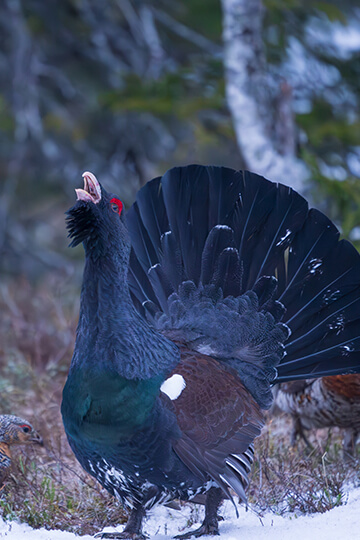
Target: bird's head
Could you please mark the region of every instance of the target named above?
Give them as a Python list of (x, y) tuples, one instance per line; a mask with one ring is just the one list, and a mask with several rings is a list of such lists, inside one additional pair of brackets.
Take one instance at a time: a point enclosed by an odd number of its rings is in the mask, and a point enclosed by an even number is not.
[(91, 172), (83, 172), (84, 188), (76, 189), (77, 201), (75, 205), (67, 212), (67, 223), (68, 235), (71, 240), (70, 246), (73, 247), (83, 242), (86, 252), (90, 254), (96, 258), (105, 253), (107, 249), (118, 248), (128, 251), (130, 250), (128, 236), (125, 224), (123, 208), (123, 204), (119, 198), (105, 190)]
[(32, 443), (43, 444), (42, 438), (39, 434), (28, 421), (16, 416), (10, 415), (0, 415), (0, 443), (4, 443), (9, 446), (17, 444), (25, 444)]

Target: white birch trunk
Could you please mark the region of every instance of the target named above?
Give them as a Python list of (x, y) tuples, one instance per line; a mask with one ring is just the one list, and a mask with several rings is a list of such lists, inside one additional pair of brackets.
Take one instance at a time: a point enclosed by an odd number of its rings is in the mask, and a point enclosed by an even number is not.
[(295, 156), (294, 120), (290, 104), (291, 94), (285, 81), (279, 81), (278, 95), (283, 91), (280, 108), (274, 116), (274, 82), (266, 73), (266, 66), (262, 38), (262, 20), (263, 8), (261, 0), (221, 0), (223, 9), (224, 64), (225, 65), (227, 102), (231, 112), (239, 148), (249, 170), (265, 176), (271, 180), (286, 184), (300, 191), (304, 191), (304, 183), (309, 177), (309, 171), (303, 162)]

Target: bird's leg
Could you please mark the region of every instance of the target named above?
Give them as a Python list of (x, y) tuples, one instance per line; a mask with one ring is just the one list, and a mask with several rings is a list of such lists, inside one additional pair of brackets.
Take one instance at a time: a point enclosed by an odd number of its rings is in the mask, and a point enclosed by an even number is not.
[(344, 461), (350, 461), (354, 459), (356, 455), (356, 442), (358, 433), (355, 429), (349, 428), (344, 430), (343, 443), (343, 457)]
[(146, 540), (147, 536), (141, 532), (142, 521), (145, 515), (145, 509), (141, 504), (137, 504), (131, 511), (129, 518), (125, 527), (122, 532), (102, 532), (95, 535), (95, 538), (106, 539), (136, 540)]
[(204, 535), (219, 535), (218, 525), (218, 521), (222, 519), (217, 513), (219, 507), (223, 499), (223, 494), (221, 489), (213, 487), (208, 490), (206, 497), (205, 508), (205, 517), (203, 522), (201, 526), (197, 529), (193, 531), (190, 531), (187, 533), (175, 536), (175, 538), (181, 540), (185, 540), (189, 539), (193, 536), (197, 538)]
[(303, 439), (309, 449), (312, 450), (314, 449), (312, 445), (309, 441), (305, 433), (303, 426), (302, 426), (300, 418), (296, 417), (293, 421), (293, 427), (291, 435), (291, 440), (290, 442), (291, 446), (295, 446), (296, 442), (296, 440), (298, 436)]
[[(331, 426), (328, 430), (327, 439), (326, 438), (325, 448), (326, 453), (329, 449), (330, 444), (331, 440), (332, 431)], [(321, 449), (321, 445), (319, 443), (319, 445)]]

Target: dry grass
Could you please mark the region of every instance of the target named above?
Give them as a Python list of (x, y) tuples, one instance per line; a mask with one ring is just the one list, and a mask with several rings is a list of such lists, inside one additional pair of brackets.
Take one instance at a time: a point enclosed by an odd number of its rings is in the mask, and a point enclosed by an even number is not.
[[(0, 390), (0, 414), (9, 413), (25, 416), (41, 433), (45, 442), (44, 448), (35, 447), (19, 448), (14, 455), (12, 473), (7, 484), (0, 494), (0, 515), (7, 519), (17, 518), (35, 527), (57, 528), (83, 534), (93, 534), (105, 526), (122, 523), (127, 515), (116, 501), (79, 467), (69, 447), (63, 430), (60, 412), (61, 395), (72, 353), (78, 309), (78, 292), (74, 293), (70, 279), (57, 275), (33, 290), (26, 281), (0, 287), (0, 365), (1, 371)], [(296, 449), (289, 449), (290, 421), (283, 417), (270, 419), (262, 435), (256, 442), (257, 459), (254, 464), (248, 496), (252, 507), (261, 514), (269, 509), (280, 514), (290, 511), (298, 513), (323, 512), (346, 501), (344, 485), (352, 483), (359, 485), (360, 473), (359, 459), (345, 466), (341, 458), (341, 440), (337, 433), (328, 441), (326, 432), (311, 436), (316, 450), (309, 454), (302, 442)]]
[(0, 514), (7, 519), (17, 518), (35, 527), (57, 528), (83, 534), (93, 534), (107, 525), (122, 523), (127, 516), (119, 504), (88, 475), (81, 469), (69, 448), (63, 428), (60, 411), (61, 395), (73, 349), (78, 307), (77, 297), (64, 281), (58, 277), (50, 280), (35, 290), (25, 282), (2, 286), (0, 290), (0, 310), (2, 314), (0, 326), (0, 365), (1, 373), (0, 414), (11, 413), (27, 418), (41, 434), (44, 440), (44, 447), (32, 446), (20, 448), (13, 452), (13, 463), (11, 476), (0, 495)]
[(302, 440), (294, 448), (290, 447), (290, 439), (291, 423), (290, 418), (285, 415), (269, 418), (265, 428), (255, 444), (256, 452), (256, 458), (252, 469), (250, 486), (248, 494), (250, 502), (254, 503), (260, 513), (270, 510), (277, 514), (283, 514), (289, 512), (300, 514), (320, 513), (325, 512), (336, 506), (346, 503), (346, 489), (352, 485), (360, 486), (360, 463), (359, 456), (349, 462), (344, 462), (342, 456), (342, 446), (340, 430), (335, 429), (330, 438), (328, 430), (319, 430), (312, 432), (309, 436), (314, 449), (310, 451)]

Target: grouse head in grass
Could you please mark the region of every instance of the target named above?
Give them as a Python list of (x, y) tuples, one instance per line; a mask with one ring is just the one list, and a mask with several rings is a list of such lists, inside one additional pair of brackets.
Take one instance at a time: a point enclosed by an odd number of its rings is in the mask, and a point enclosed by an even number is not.
[(35, 443), (42, 445), (43, 443), (42, 437), (39, 434), (28, 421), (16, 416), (7, 414), (3, 415), (0, 415), (0, 486), (2, 486), (9, 474), (11, 466), (11, 449), (13, 446), (26, 445)]

